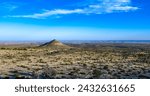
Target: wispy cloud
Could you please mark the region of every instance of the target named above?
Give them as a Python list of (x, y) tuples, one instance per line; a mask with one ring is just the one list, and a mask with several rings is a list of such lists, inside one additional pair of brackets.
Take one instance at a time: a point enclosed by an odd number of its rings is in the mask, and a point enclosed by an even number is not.
[(29, 18), (40, 19), (48, 17), (55, 15), (57, 16), (60, 15), (75, 14), (102, 14), (109, 13), (120, 12), (124, 12), (133, 11), (139, 9), (138, 7), (132, 6), (132, 4), (131, 0), (92, 0), (95, 2), (91, 2), (91, 0), (88, 0), (89, 2), (86, 6), (82, 8), (70, 9), (61, 9), (47, 10), (41, 13), (36, 13), (29, 15), (23, 15), (7, 16), (9, 17), (24, 18)]
[(17, 4), (14, 2), (4, 2), (0, 4), (0, 8), (8, 11), (12, 11), (18, 8), (19, 7), (18, 4)]
[(54, 10), (48, 10), (42, 13), (36, 13), (32, 15), (23, 15), (9, 16), (10, 17), (26, 18), (32, 18), (39, 19), (43, 18), (44, 19), (46, 17), (54, 15), (61, 15), (70, 14), (81, 13), (84, 11), (81, 9), (68, 10), (62, 9), (56, 9)]

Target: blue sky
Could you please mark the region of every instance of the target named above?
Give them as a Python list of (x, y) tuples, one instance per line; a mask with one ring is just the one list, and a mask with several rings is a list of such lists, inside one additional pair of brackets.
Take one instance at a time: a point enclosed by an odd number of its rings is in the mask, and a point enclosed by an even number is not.
[(0, 0), (0, 41), (7, 40), (49, 40), (53, 39), (66, 40), (150, 40), (150, 1), (146, 0), (29, 0)]

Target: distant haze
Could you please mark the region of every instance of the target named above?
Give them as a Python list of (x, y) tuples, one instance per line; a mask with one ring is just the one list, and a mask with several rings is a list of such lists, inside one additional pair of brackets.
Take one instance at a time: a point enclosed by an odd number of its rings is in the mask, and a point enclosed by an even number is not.
[(16, 25), (14, 26), (10, 25), (8, 26), (4, 25), (1, 27), (0, 34), (0, 40), (3, 41), (21, 41), (26, 40), (24, 41), (37, 40), (50, 40), (54, 39), (63, 40), (150, 40), (150, 31), (148, 30), (132, 30), (114, 29), (110, 29), (92, 28), (88, 28), (70, 27), (48, 27), (30, 26)]

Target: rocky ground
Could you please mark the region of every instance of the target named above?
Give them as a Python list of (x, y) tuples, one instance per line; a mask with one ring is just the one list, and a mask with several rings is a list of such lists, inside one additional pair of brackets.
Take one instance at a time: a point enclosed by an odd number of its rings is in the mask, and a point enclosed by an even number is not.
[(150, 44), (69, 44), (67, 45), (72, 47), (55, 46), (45, 47), (30, 46), (26, 47), (18, 47), (20, 46), (14, 47), (10, 47), (12, 46), (7, 47), (1, 46), (0, 49), (0, 78), (11, 79), (46, 79), (79, 79), (77, 78), (86, 79), (150, 79)]

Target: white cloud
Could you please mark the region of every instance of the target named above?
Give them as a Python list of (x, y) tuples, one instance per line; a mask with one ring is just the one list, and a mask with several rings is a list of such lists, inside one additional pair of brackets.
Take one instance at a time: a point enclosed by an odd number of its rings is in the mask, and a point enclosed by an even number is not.
[(91, 1), (89, 1), (90, 3), (87, 4), (89, 5), (83, 8), (69, 9), (57, 9), (44, 11), (43, 13), (37, 13), (29, 15), (24, 15), (8, 16), (9, 17), (25, 18), (31, 18), (40, 19), (48, 17), (55, 15), (57, 16), (60, 15), (75, 14), (102, 14), (107, 13), (120, 12), (124, 12), (133, 11), (138, 9), (140, 8), (132, 6), (131, 1), (132, 0), (95, 0), (93, 4), (93, 1), (91, 4)]
[(61, 15), (70, 14), (81, 13), (84, 11), (81, 9), (70, 10), (60, 9), (57, 9), (53, 10), (48, 10), (42, 13), (36, 13), (32, 15), (19, 15), (13, 16), (9, 16), (7, 17), (12, 17), (25, 18), (32, 18), (39, 19), (43, 18), (54, 15)]
[(4, 3), (0, 3), (0, 8), (1, 10), (4, 9), (2, 10), (12, 11), (18, 8), (18, 5), (13, 2), (2, 2)]
[(110, 10), (112, 11), (116, 11), (114, 10), (119, 11), (119, 10), (122, 11), (126, 11), (133, 10), (137, 10), (138, 8), (137, 7), (125, 6), (124, 7), (120, 6), (114, 6), (116, 7), (111, 7)]
[(139, 9), (138, 7), (131, 6), (131, 0), (98, 0), (102, 2), (99, 3), (94, 5), (89, 5), (89, 8), (91, 8), (91, 10), (96, 10), (97, 14), (108, 13), (112, 13), (117, 11), (121, 12), (120, 11), (124, 12), (131, 11)]

